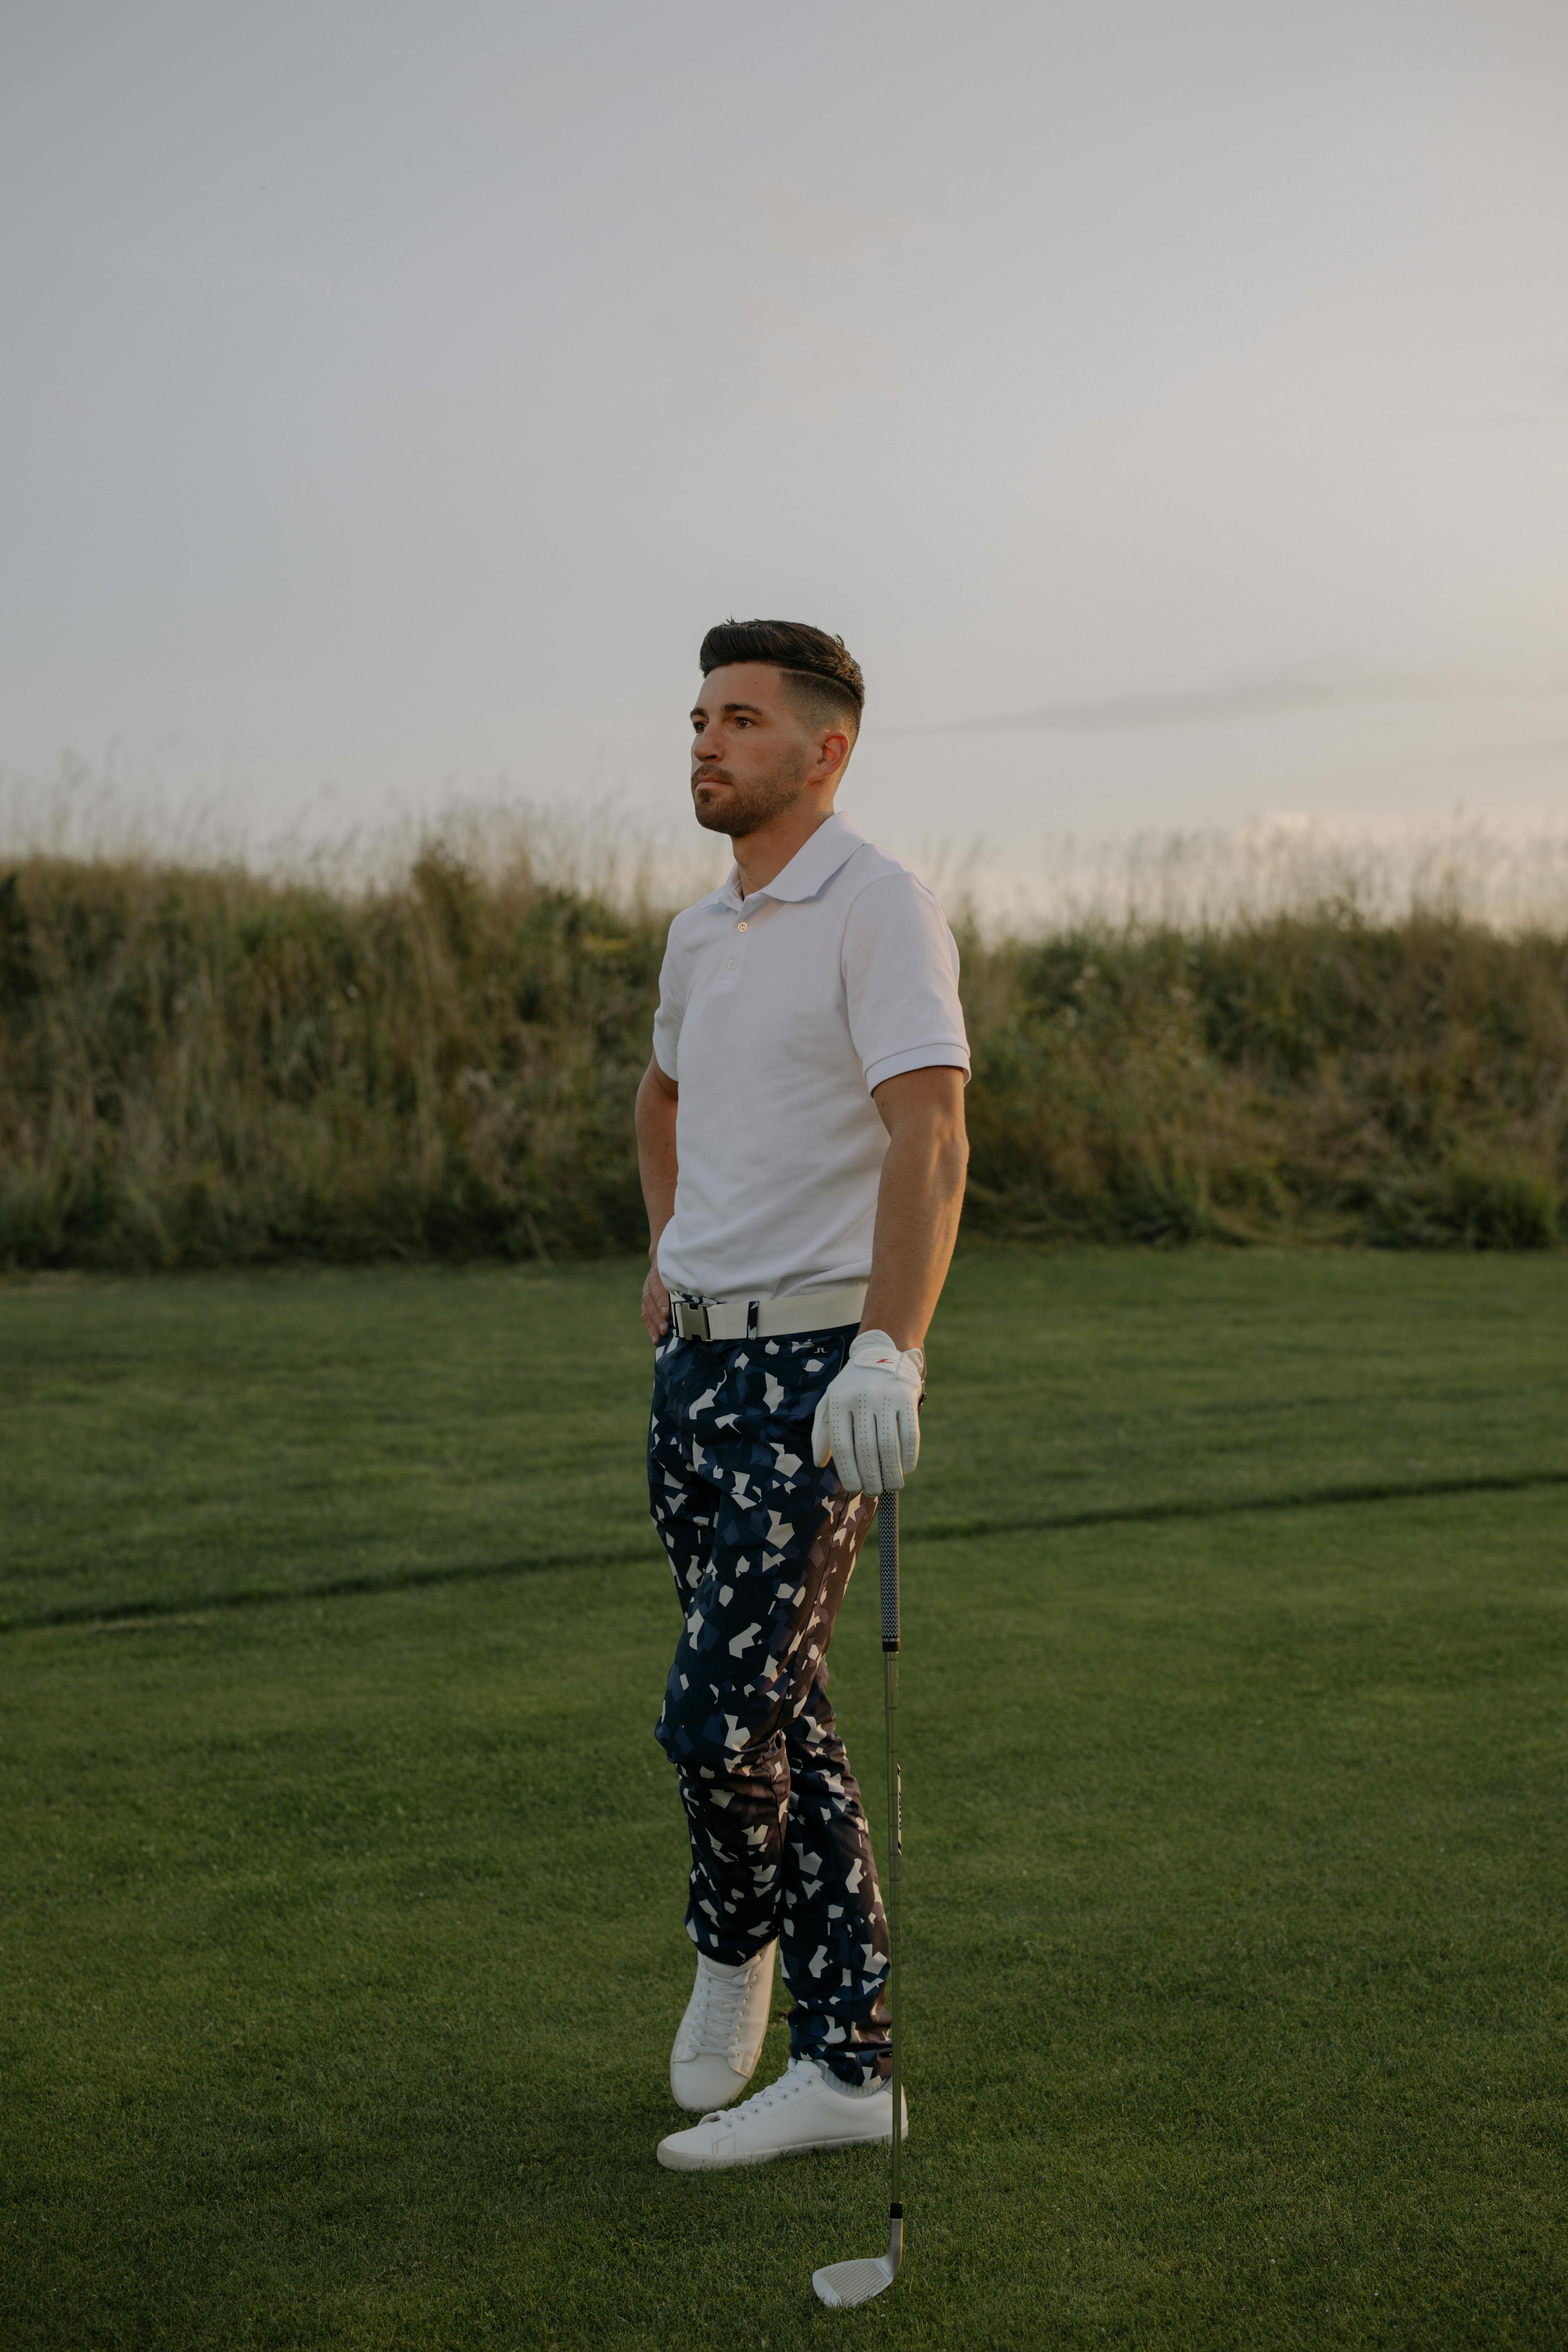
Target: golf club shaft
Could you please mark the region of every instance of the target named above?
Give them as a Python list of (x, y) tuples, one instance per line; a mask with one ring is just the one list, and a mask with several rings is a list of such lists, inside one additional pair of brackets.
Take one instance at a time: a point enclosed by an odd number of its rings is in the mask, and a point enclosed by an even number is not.
[(889, 1832), (887, 1916), (889, 1938), (888, 2002), (889, 2021), (892, 2117), (890, 2203), (894, 2221), (901, 2221), (901, 2040), (899, 2017), (900, 1980), (900, 1961), (901, 1822), (901, 1792), (898, 1749), (898, 1678), (900, 1638), (899, 1496), (894, 1493), (881, 1495), (878, 1508), (879, 1551), (882, 1649), (884, 1656)]

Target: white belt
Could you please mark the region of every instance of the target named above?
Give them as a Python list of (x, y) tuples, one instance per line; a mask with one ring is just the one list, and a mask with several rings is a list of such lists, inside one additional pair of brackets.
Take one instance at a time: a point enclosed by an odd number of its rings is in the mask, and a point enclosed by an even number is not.
[(671, 1322), (678, 1335), (686, 1339), (729, 1341), (753, 1337), (767, 1338), (829, 1329), (859, 1322), (868, 1286), (862, 1282), (812, 1293), (795, 1294), (779, 1300), (718, 1302), (670, 1294)]

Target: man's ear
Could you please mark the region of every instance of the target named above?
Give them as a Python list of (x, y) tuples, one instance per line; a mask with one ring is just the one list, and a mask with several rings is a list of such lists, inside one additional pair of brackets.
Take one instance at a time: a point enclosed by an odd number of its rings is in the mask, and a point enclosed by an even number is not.
[[(835, 730), (827, 732), (822, 740), (819, 749), (819, 764), (826, 765), (827, 777), (835, 777), (840, 774), (852, 748), (852, 741), (845, 731)], [(837, 746), (837, 756), (832, 756)]]

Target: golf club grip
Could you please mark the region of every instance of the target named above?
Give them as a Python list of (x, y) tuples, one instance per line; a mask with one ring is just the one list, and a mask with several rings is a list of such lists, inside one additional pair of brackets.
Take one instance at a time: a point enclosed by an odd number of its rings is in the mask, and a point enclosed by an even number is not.
[(884, 1652), (897, 1653), (900, 1641), (899, 1549), (899, 1496), (895, 1493), (885, 1493), (879, 1498), (877, 1514), (879, 1543), (881, 1644)]

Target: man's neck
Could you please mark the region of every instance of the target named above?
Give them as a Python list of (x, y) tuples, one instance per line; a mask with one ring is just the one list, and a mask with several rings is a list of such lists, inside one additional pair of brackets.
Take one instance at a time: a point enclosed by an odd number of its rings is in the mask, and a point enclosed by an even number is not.
[(837, 812), (816, 803), (789, 809), (752, 835), (731, 841), (742, 898), (746, 898), (765, 887), (785, 868), (804, 845)]

